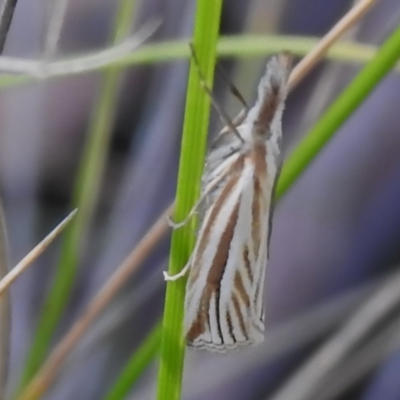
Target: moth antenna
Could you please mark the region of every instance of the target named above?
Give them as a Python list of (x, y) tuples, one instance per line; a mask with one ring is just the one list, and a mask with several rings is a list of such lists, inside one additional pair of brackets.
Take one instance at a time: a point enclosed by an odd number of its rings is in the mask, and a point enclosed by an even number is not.
[(232, 95), (242, 104), (243, 108), (238, 114), (232, 121), (235, 126), (239, 126), (243, 122), (246, 117), (248, 113), (250, 108), (242, 95), (239, 90), (231, 81), (228, 75), (221, 65), (217, 63), (216, 65), (218, 74), (222, 77), (225, 83), (227, 84)]
[(245, 142), (243, 138), (238, 131), (234, 123), (220, 105), (219, 105), (211, 91), (208, 87), (206, 83), (205, 78), (200, 68), (199, 62), (192, 43), (189, 43), (190, 48), (192, 57), (193, 60), (199, 75), (200, 81), (203, 88), (207, 94), (209, 96), (213, 106), (219, 115), (220, 118), (227, 127), (237, 136), (239, 140), (243, 143)]
[(221, 65), (217, 63), (216, 68), (217, 66), (217, 71), (224, 81), (228, 86), (233, 96), (237, 98), (238, 100), (246, 110), (250, 109), (246, 101), (236, 86), (231, 81), (227, 73)]

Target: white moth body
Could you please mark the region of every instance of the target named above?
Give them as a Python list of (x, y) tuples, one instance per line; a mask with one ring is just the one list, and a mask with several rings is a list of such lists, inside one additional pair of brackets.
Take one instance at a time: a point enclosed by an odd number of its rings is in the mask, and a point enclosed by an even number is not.
[(280, 167), (281, 119), (287, 91), (287, 81), (291, 59), (287, 54), (282, 53), (268, 61), (265, 74), (259, 84), (256, 104), (240, 119), (240, 124), (236, 124), (236, 134), (226, 127), (219, 134), (207, 159), (203, 180), (203, 192), (205, 196), (197, 242), (187, 266), (190, 270), (187, 284), (185, 304), (185, 332), (188, 346), (223, 352), (262, 342), (264, 338), (264, 320), (263, 291), (271, 221), (271, 205), (274, 188)]

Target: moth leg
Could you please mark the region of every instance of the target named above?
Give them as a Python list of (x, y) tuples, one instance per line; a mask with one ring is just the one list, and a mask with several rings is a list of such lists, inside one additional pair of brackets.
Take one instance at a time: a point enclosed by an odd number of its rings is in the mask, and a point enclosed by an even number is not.
[(183, 221), (179, 222), (174, 222), (171, 217), (167, 217), (167, 222), (169, 227), (170, 227), (174, 230), (181, 228), (187, 224), (192, 216), (198, 212), (196, 211), (194, 211), (190, 213), (189, 214)]
[(208, 193), (209, 192), (204, 192), (199, 199), (192, 208), (189, 213), (184, 220), (180, 222), (176, 222), (171, 219), (168, 215), (167, 220), (169, 226), (174, 229), (178, 229), (186, 225), (193, 216), (198, 213), (198, 210), (201, 204), (206, 197)]
[(175, 222), (171, 217), (167, 216), (167, 222), (169, 226), (173, 229), (178, 229), (186, 225), (193, 216), (198, 213), (198, 210), (201, 204), (215, 187), (225, 178), (228, 168), (221, 173), (219, 177), (217, 177), (210, 182), (204, 191), (201, 195), (199, 199), (192, 208), (189, 213), (183, 221), (179, 222)]
[(185, 276), (191, 266), (191, 260), (189, 260), (189, 261), (182, 270), (178, 273), (173, 275), (169, 275), (167, 271), (163, 271), (164, 279), (166, 281), (174, 281), (179, 279)]
[(177, 222), (173, 221), (171, 217), (168, 216), (167, 218), (167, 222), (170, 227), (175, 230), (176, 229), (178, 229), (186, 225), (193, 216), (197, 213), (197, 209), (200, 204), (200, 201), (198, 201), (195, 205), (190, 211), (186, 218), (182, 221), (181, 222)]
[(214, 184), (209, 187), (211, 188), (206, 189), (192, 208), (189, 213), (184, 220), (180, 222), (176, 222), (171, 219), (168, 215), (167, 219), (168, 225), (173, 229), (178, 229), (186, 225), (193, 216), (198, 213), (198, 210), (201, 204), (210, 192), (211, 190), (215, 185), (216, 184)]

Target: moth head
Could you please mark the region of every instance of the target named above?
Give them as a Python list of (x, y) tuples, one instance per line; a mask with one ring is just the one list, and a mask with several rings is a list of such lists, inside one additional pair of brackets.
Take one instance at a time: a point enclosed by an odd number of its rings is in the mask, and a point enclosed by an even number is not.
[(293, 58), (289, 52), (283, 52), (273, 57), (267, 63), (265, 72), (259, 84), (257, 94), (257, 99), (254, 106), (250, 110), (245, 122), (250, 127), (253, 140), (267, 140), (272, 136), (280, 123), (286, 97), (288, 89), (287, 84)]

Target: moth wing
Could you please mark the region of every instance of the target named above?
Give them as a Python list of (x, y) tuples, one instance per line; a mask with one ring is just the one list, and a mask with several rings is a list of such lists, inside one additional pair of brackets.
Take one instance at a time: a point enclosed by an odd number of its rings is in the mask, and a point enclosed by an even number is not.
[(223, 352), (235, 349), (239, 347), (258, 343), (263, 340), (263, 286), (267, 254), (268, 222), (268, 198), (255, 177), (254, 163), (243, 163), (241, 174), (230, 175), (205, 215), (204, 222), (199, 234), (199, 239), (193, 254), (192, 266), (188, 281), (186, 297), (186, 319), (185, 324), (189, 346)]

